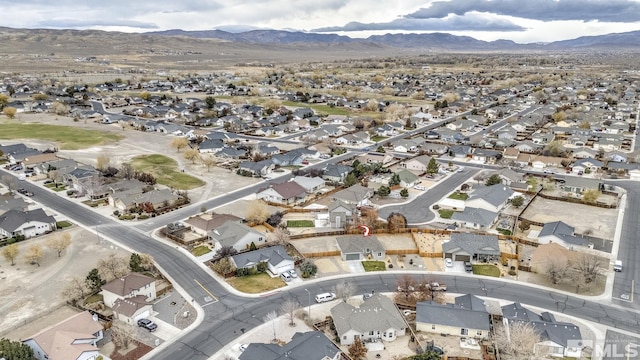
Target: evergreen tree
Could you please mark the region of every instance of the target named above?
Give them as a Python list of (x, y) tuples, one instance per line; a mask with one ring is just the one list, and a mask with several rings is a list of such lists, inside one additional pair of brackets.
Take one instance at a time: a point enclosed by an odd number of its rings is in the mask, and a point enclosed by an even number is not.
[(86, 283), (89, 287), (90, 289), (94, 291), (98, 290), (102, 287), (101, 286), (105, 284), (105, 282), (101, 277), (97, 268), (93, 268), (89, 273), (86, 278)]
[(27, 345), (17, 341), (12, 341), (3, 337), (0, 341), (0, 359), (15, 360), (34, 360), (36, 359), (31, 348)]
[(130, 258), (129, 265), (129, 267), (132, 271), (137, 272), (141, 271), (142, 270), (140, 264), (141, 266), (141, 258), (139, 254), (135, 253), (133, 253)]
[(431, 158), (427, 166), (426, 172), (431, 175), (434, 175), (438, 173), (440, 165), (436, 162), (435, 158)]

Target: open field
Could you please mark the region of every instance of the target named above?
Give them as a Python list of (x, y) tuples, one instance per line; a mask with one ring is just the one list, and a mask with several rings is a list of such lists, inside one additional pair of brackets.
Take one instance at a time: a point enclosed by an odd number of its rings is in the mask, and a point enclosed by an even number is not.
[(154, 155), (141, 155), (135, 157), (129, 162), (136, 170), (149, 173), (156, 177), (158, 183), (173, 188), (181, 190), (189, 190), (204, 185), (203, 181), (187, 174), (179, 171), (177, 161), (162, 155), (156, 154)]
[(56, 143), (58, 148), (68, 150), (75, 150), (92, 147), (98, 145), (103, 145), (117, 142), (123, 138), (121, 135), (105, 132), (84, 129), (77, 127), (42, 124), (30, 123), (32, 124), (25, 124), (13, 122), (2, 122), (0, 125), (0, 139), (12, 140), (23, 139), (33, 139), (49, 141)]
[(306, 103), (302, 103), (290, 101), (283, 101), (283, 106), (302, 107), (308, 107), (312, 109), (317, 113), (321, 114), (334, 115), (348, 115), (353, 114), (347, 108), (341, 107), (333, 107), (326, 105), (315, 105)]

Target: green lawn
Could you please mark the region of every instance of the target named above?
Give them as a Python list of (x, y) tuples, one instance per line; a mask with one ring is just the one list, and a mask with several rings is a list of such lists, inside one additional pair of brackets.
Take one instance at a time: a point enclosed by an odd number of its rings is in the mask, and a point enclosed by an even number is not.
[(120, 134), (83, 129), (78, 127), (43, 124), (27, 124), (8, 122), (10, 123), (3, 122), (0, 126), (3, 129), (0, 132), (0, 139), (8, 139), (12, 140), (23, 139), (34, 139), (55, 142), (58, 148), (66, 150), (75, 150), (92, 147), (117, 142), (123, 138)]
[(463, 200), (463, 201), (468, 199), (469, 195), (465, 193), (457, 192), (457, 191), (448, 196), (448, 198), (449, 198), (457, 200)]
[(168, 157), (157, 154), (153, 155), (143, 155), (134, 157), (129, 163), (132, 165), (135, 170), (152, 174), (156, 178), (158, 183), (179, 190), (190, 190), (204, 185), (204, 181), (179, 171), (178, 166), (176, 161)]
[(103, 301), (103, 295), (101, 294), (95, 294), (90, 296), (85, 300), (84, 305), (88, 304), (97, 303), (95, 302)]
[(476, 265), (472, 265), (473, 271), (474, 274), (479, 275), (498, 277), (500, 277), (500, 271), (496, 266), (492, 265), (486, 265), (474, 264)]
[(191, 251), (194, 256), (200, 256), (208, 253), (212, 251), (211, 250), (209, 247), (202, 245), (195, 248)]
[(378, 142), (386, 139), (389, 137), (381, 136), (372, 136), (370, 140), (374, 142)]
[(287, 223), (287, 227), (314, 227), (315, 225), (313, 220), (288, 220)]
[(454, 210), (448, 209), (439, 209), (438, 212), (441, 218), (446, 219), (450, 219), (452, 216), (454, 212)]
[(362, 261), (362, 263), (364, 270), (368, 272), (371, 271), (385, 271), (386, 269), (386, 263), (382, 261)]
[(228, 283), (236, 289), (245, 293), (260, 293), (280, 288), (286, 286), (285, 282), (280, 277), (272, 278), (263, 272), (262, 274), (251, 275), (232, 278), (228, 280)]
[(73, 226), (72, 225), (72, 223), (68, 221), (60, 221), (56, 223), (56, 227), (60, 229)]
[(56, 188), (56, 184), (54, 183), (44, 184), (45, 187), (57, 192), (64, 190), (65, 190), (66, 186), (63, 184), (58, 183)]

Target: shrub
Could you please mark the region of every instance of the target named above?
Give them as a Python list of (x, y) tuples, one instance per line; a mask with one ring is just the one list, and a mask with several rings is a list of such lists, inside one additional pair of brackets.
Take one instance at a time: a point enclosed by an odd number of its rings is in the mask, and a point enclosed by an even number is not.
[(516, 271), (514, 270), (509, 270), (509, 275), (514, 276), (516, 275)]
[(120, 212), (119, 210), (115, 210), (113, 213), (114, 216), (120, 216)]
[(140, 215), (136, 218), (139, 220), (144, 220), (149, 218), (149, 215)]
[(388, 266), (390, 269), (393, 268), (393, 264), (389, 264)]
[(432, 206), (433, 210), (437, 210), (440, 209), (440, 206), (436, 204)]

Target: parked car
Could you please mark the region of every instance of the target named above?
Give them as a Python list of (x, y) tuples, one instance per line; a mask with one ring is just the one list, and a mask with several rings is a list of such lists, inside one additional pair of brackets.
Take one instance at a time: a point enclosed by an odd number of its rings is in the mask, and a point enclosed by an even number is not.
[(422, 191), (426, 190), (426, 188), (422, 186), (418, 185), (414, 186), (414, 189), (418, 190), (422, 190)]
[(292, 280), (292, 279), (291, 275), (287, 272), (282, 272), (284, 273), (280, 273), (282, 274), (280, 275), (282, 279), (286, 282), (288, 282)]
[(244, 352), (248, 347), (248, 344), (240, 344), (239, 347), (240, 352)]
[(471, 272), (473, 270), (472, 265), (470, 262), (466, 261), (464, 263), (465, 271), (467, 272)]
[(321, 303), (331, 301), (336, 299), (336, 295), (333, 293), (322, 293), (315, 296), (315, 299), (317, 303)]
[(457, 172), (460, 173), (464, 171), (464, 167), (458, 167)]
[(289, 275), (293, 278), (297, 278), (298, 276), (297, 272), (293, 269), (288, 271)]
[(155, 323), (148, 319), (139, 319), (137, 322), (138, 326), (146, 329), (151, 332), (155, 331), (157, 329), (157, 325)]
[(451, 258), (447, 258), (446, 257), (445, 262), (446, 267), (453, 267), (453, 262)]

